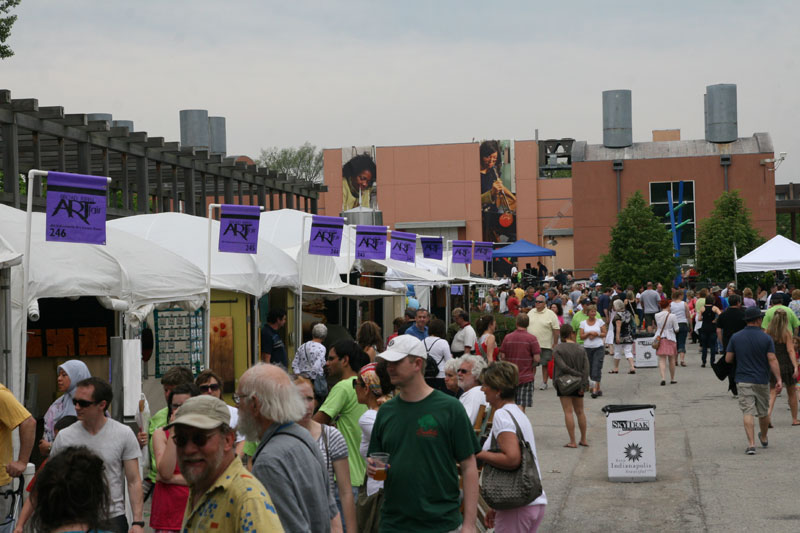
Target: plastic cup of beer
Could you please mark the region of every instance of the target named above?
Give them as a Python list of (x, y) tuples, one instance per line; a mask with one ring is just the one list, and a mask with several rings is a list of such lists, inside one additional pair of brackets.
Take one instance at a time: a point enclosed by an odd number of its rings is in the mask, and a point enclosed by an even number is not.
[(369, 454), (369, 457), (372, 461), (373, 467), (377, 469), (372, 478), (377, 481), (384, 481), (387, 477), (387, 466), (388, 468), (390, 454), (386, 453), (376, 453), (378, 452)]

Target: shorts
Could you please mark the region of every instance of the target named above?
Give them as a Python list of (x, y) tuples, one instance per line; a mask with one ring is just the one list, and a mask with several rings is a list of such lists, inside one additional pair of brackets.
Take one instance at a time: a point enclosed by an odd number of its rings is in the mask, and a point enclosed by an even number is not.
[(646, 327), (656, 326), (655, 325), (655, 313), (644, 313), (644, 322)]
[(534, 390), (534, 382), (532, 381), (527, 383), (522, 383), (517, 386), (515, 390), (515, 403), (520, 406), (528, 407), (532, 407), (532, 402)]
[(540, 362), (539, 365), (542, 366), (546, 366), (549, 361), (552, 360), (552, 349), (541, 348), (540, 358)]
[(752, 415), (761, 418), (768, 416), (769, 400), (769, 384), (737, 383), (739, 405), (744, 415)]
[(633, 358), (633, 344), (614, 344), (614, 359), (618, 360), (622, 358), (624, 352), (625, 358)]

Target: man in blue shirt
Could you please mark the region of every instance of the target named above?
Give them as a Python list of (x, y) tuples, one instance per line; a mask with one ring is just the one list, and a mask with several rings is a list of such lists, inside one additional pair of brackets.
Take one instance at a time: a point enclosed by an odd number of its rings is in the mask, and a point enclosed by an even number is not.
[(286, 323), (287, 319), (287, 312), (283, 309), (273, 309), (269, 311), (267, 318), (267, 324), (262, 328), (261, 335), (261, 361), (277, 365), (282, 365), (284, 369), (288, 368), (288, 356), (284, 342), (278, 332)]
[(428, 329), (427, 325), (429, 318), (427, 310), (423, 309), (417, 309), (415, 317), (415, 323), (406, 329), (405, 334), (414, 336), (421, 341), (428, 337)]
[(782, 390), (782, 382), (775, 352), (775, 346), (772, 338), (761, 330), (761, 323), (763, 315), (757, 307), (750, 307), (746, 309), (744, 318), (747, 325), (744, 329), (734, 334), (729, 341), (725, 358), (728, 363), (736, 362), (735, 379), (738, 388), (739, 404), (743, 414), (744, 426), (748, 441), (747, 455), (755, 455), (754, 428), (754, 416), (758, 416), (760, 429), (758, 436), (761, 446), (765, 448), (768, 446), (767, 434), (770, 420), (768, 415), (769, 401), (769, 371), (775, 376), (777, 394)]

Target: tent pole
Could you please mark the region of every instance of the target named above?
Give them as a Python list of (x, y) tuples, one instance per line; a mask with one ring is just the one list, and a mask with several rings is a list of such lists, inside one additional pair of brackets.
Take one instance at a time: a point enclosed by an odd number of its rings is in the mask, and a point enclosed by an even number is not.
[(737, 256), (737, 250), (735, 240), (733, 243), (734, 260), (734, 264), (735, 286), (737, 289), (739, 288), (738, 283), (738, 271), (736, 263), (738, 259)]

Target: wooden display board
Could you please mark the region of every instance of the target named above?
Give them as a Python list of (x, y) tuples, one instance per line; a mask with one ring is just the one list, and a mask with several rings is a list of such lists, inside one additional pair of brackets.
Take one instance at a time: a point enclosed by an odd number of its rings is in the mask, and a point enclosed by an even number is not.
[(234, 361), (233, 330), (233, 319), (229, 316), (223, 317), (212, 317), (210, 325), (211, 330), (210, 337), (210, 368), (220, 375), (222, 380), (223, 392), (228, 393), (234, 392), (235, 384)]

